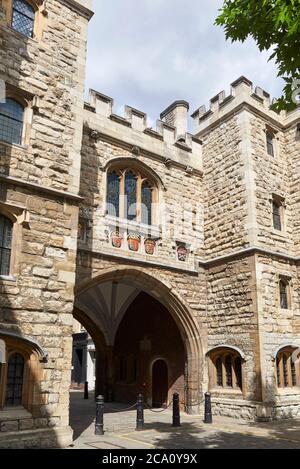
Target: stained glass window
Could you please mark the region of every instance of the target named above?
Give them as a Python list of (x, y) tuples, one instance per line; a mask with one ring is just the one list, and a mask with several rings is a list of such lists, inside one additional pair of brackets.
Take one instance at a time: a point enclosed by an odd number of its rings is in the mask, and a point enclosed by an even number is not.
[(10, 357), (8, 362), (7, 377), (6, 391), (5, 402), (5, 406), (9, 407), (18, 406), (22, 405), (23, 375), (24, 375), (24, 358), (21, 354), (17, 353), (13, 353)]
[(280, 205), (281, 204), (276, 201), (273, 201), (272, 205), (273, 215), (273, 227), (278, 230), (281, 230), (282, 228), (281, 220)]
[(112, 216), (119, 217), (120, 204), (119, 199), (120, 201), (120, 180), (118, 175), (116, 172), (112, 172), (108, 174), (107, 191), (107, 213)]
[(141, 203), (142, 201), (141, 213), (142, 223), (149, 225), (153, 224), (152, 223), (152, 191), (148, 181), (144, 181), (142, 184), (142, 190)]
[(12, 24), (12, 28), (24, 35), (28, 37), (32, 37), (33, 33), (35, 13), (33, 7), (27, 2), (23, 0), (13, 0), (13, 9)]
[(11, 221), (6, 217), (0, 214), (0, 275), (9, 275), (10, 271), (11, 244), (12, 240), (12, 233), (13, 225)]
[(24, 111), (22, 105), (16, 101), (10, 98), (7, 98), (5, 103), (0, 103), (0, 139), (9, 143), (21, 144), (22, 139), (23, 119), (23, 113)]
[(125, 180), (125, 203), (126, 211), (125, 209), (126, 217), (129, 220), (135, 220), (136, 218), (136, 214), (137, 192), (137, 181), (136, 176), (132, 173), (134, 172), (130, 171), (126, 173)]

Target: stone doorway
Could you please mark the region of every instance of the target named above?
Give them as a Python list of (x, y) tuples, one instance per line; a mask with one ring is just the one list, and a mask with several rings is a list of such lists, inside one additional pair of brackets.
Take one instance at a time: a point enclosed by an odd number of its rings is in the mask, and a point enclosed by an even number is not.
[(165, 360), (161, 359), (157, 359), (154, 363), (152, 367), (152, 407), (162, 407), (167, 404), (168, 400), (168, 391), (169, 387), (168, 378), (168, 366)]

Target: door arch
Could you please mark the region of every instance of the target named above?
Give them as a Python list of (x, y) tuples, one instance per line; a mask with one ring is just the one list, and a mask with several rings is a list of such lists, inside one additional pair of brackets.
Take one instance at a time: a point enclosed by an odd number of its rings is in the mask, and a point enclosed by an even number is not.
[(169, 380), (169, 372), (167, 362), (163, 359), (157, 359), (152, 365), (152, 407), (161, 407), (167, 404), (168, 400)]

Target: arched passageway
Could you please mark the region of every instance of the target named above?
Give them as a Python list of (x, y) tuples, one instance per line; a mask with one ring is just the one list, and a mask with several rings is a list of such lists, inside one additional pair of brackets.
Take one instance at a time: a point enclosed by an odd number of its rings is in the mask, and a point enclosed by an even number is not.
[[(170, 400), (173, 392), (178, 392), (187, 411), (194, 412), (198, 410), (191, 404), (199, 400), (202, 368), (200, 336), (197, 324), (191, 312), (171, 286), (137, 268), (121, 268), (107, 271), (91, 280), (81, 283), (77, 288), (74, 315), (87, 329), (91, 334), (96, 346), (96, 394), (103, 393), (107, 401), (134, 402), (138, 392), (143, 393), (149, 405), (157, 404), (154, 399), (158, 399), (158, 405)], [(165, 370), (159, 360), (164, 361), (166, 366)]]

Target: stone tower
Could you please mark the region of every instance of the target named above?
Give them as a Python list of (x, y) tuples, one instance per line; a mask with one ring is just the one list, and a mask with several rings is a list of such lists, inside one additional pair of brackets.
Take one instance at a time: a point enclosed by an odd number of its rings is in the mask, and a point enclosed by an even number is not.
[[(0, 13), (1, 24), (0, 31), (1, 44), (0, 57), (1, 101), (8, 104), (2, 108), (1, 123), (8, 130), (0, 146), (0, 205), (2, 224), (12, 240), (10, 266), (2, 272), (0, 283), (1, 293), (0, 329), (1, 359), (1, 383), (7, 379), (7, 367), (12, 366), (26, 377), (21, 394), (11, 391), (11, 383), (6, 384), (10, 390), (0, 391), (0, 407), (8, 410), (0, 411), (0, 447), (21, 446), (20, 431), (23, 446), (55, 446), (68, 444), (72, 437), (68, 416), (68, 393), (71, 366), (73, 291), (75, 280), (76, 250), (77, 239), (81, 142), (82, 136), (87, 27), (92, 14), (89, 0), (31, 0), (27, 2), (11, 0), (1, 0)], [(5, 406), (19, 401), (23, 408)], [(20, 132), (14, 123), (13, 133), (11, 117), (17, 119)]]

